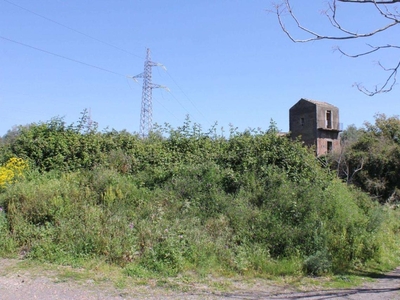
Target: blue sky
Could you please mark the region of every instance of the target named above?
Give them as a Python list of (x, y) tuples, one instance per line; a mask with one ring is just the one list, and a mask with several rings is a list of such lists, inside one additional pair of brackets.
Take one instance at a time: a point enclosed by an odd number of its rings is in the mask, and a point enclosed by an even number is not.
[[(389, 51), (360, 59), (349, 59), (331, 51), (337, 42), (332, 41), (297, 44), (290, 41), (281, 30), (274, 14), (266, 12), (272, 7), (269, 0), (138, 0), (90, 1), (68, 0), (0, 0), (0, 36), (65, 57), (82, 62), (86, 65), (46, 53), (0, 38), (0, 136), (14, 126), (49, 120), (53, 117), (62, 116), (68, 123), (77, 122), (83, 109), (90, 109), (93, 120), (99, 122), (99, 128), (139, 132), (141, 97), (141, 84), (127, 78), (142, 72), (147, 47), (152, 50), (152, 60), (164, 64), (168, 71), (153, 67), (153, 82), (168, 86), (171, 92), (158, 89), (153, 90), (153, 123), (168, 123), (175, 127), (182, 125), (186, 116), (207, 130), (216, 122), (228, 132), (230, 123), (242, 130), (249, 128), (267, 129), (272, 118), (283, 132), (288, 130), (288, 109), (302, 97), (327, 102), (339, 107), (341, 123), (345, 126), (352, 124), (360, 126), (366, 121), (373, 122), (375, 113), (384, 113), (390, 116), (400, 114), (399, 86), (390, 93), (369, 97), (352, 87), (353, 82), (362, 82), (368, 87), (384, 82), (385, 75), (375, 63), (379, 60), (385, 63), (395, 62), (399, 56)], [(293, 7), (305, 24), (318, 31), (332, 31), (319, 12), (325, 7), (325, 1), (293, 1)], [(360, 29), (380, 24), (380, 18), (366, 5), (342, 5), (343, 12), (340, 16), (347, 26)], [(395, 42), (400, 30), (396, 28), (374, 38), (374, 44)], [(363, 51), (367, 39), (339, 44), (349, 51)], [(98, 41), (73, 31), (66, 26), (102, 41)], [(59, 25), (40, 16), (46, 17), (63, 25)], [(287, 26), (297, 32), (292, 23)]]

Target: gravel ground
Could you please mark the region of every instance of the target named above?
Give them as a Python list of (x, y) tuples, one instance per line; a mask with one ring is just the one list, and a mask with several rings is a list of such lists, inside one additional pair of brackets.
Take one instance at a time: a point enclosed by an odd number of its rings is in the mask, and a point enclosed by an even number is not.
[(187, 288), (185, 293), (159, 287), (155, 284), (132, 286), (127, 286), (122, 289), (118, 289), (109, 282), (103, 282), (99, 283), (92, 280), (78, 280), (57, 278), (57, 272), (45, 270), (33, 270), (15, 267), (19, 260), (0, 259), (0, 300), (29, 300), (33, 299), (50, 300), (69, 300), (73, 299), (88, 300), (157, 299), (247, 299), (251, 300), (260, 299), (305, 299), (309, 300), (322, 299), (348, 299), (355, 300), (366, 299), (370, 300), (387, 299), (400, 299), (400, 267), (388, 274), (357, 288), (334, 290), (318, 290), (310, 292), (297, 292), (295, 288), (290, 286), (276, 286), (264, 281), (255, 282), (250, 285), (239, 282), (232, 282), (229, 288), (230, 292), (212, 292), (207, 287), (195, 286)]

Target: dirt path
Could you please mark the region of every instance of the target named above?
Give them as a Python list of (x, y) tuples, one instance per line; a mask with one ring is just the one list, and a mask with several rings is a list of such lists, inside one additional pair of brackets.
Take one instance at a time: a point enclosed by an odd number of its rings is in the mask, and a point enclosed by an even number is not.
[(260, 297), (251, 298), (251, 296), (248, 298), (245, 297), (241, 299), (302, 299), (313, 300), (320, 299), (318, 300), (327, 299), (344, 299), (359, 300), (363, 299), (372, 300), (389, 300), (400, 299), (400, 267), (390, 273), (382, 276), (374, 281), (356, 288), (348, 289), (320, 290), (312, 292), (305, 292), (299, 293), (293, 292), (285, 293), (285, 292), (272, 295), (260, 295)]
[(250, 300), (261, 299), (305, 299), (309, 300), (322, 299), (349, 299), (353, 300), (366, 299), (370, 300), (385, 299), (400, 299), (400, 268), (388, 274), (357, 288), (334, 290), (317, 290), (310, 292), (298, 292), (294, 287), (282, 285), (277, 286), (267, 281), (258, 281), (247, 283), (233, 281), (229, 287), (229, 292), (218, 291), (218, 289), (211, 289), (204, 285), (190, 283), (184, 290), (180, 289), (176, 290), (167, 285), (167, 288), (149, 282), (145, 284), (129, 285), (119, 288), (115, 287), (115, 283), (105, 280), (100, 282), (86, 278), (78, 280), (62, 277), (58, 271), (26, 268), (17, 268), (19, 260), (0, 259), (0, 300), (13, 300), (17, 299), (24, 300), (38, 299), (45, 300), (65, 300), (78, 299), (87, 300), (142, 299), (246, 299)]

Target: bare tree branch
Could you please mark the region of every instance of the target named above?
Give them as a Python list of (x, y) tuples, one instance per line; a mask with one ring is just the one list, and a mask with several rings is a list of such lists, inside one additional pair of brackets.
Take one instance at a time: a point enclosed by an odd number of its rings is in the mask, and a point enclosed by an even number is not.
[(400, 60), (395, 68), (385, 68), (379, 61), (378, 64), (384, 71), (390, 72), (389, 76), (387, 78), (386, 82), (380, 87), (375, 86), (375, 90), (371, 91), (367, 89), (361, 84), (358, 83), (354, 84), (357, 88), (360, 91), (365, 94), (369, 96), (373, 96), (379, 93), (386, 93), (392, 91), (393, 87), (396, 85), (397, 81), (397, 73), (400, 67)]
[[(328, 18), (332, 25), (340, 31), (347, 35), (337, 36), (320, 34), (302, 25), (296, 16), (293, 12), (290, 2), (290, 0), (284, 0), (282, 4), (275, 6), (275, 12), (277, 15), (279, 23), (282, 29), (288, 36), (293, 42), (300, 43), (313, 41), (326, 39), (327, 40), (344, 40), (360, 38), (367, 38), (387, 30), (392, 27), (400, 23), (400, 15), (398, 16), (390, 17), (392, 22), (369, 32), (363, 33), (354, 32), (350, 30), (343, 28), (341, 24), (336, 20), (337, 8), (336, 1), (347, 2), (343, 0), (333, 0), (332, 3), (329, 3), (329, 11), (332, 13), (324, 12), (324, 13)], [(292, 34), (287, 30), (283, 21), (282, 16), (284, 12), (288, 12), (290, 16), (296, 24), (298, 28), (305, 32), (310, 34), (312, 37), (305, 39), (300, 39), (294, 38)], [(379, 11), (385, 17), (389, 18), (389, 14), (385, 14), (380, 8)], [(378, 7), (378, 5), (375, 1), (376, 6)]]
[(334, 51), (338, 51), (345, 56), (352, 58), (357, 58), (363, 56), (368, 55), (374, 52), (378, 51), (382, 49), (390, 49), (395, 48), (400, 49), (400, 46), (393, 45), (377, 46), (373, 46), (369, 44), (366, 45), (374, 49), (372, 49), (372, 50), (356, 54), (349, 54), (341, 49), (340, 47), (336, 47), (335, 46)]
[(363, 169), (364, 163), (364, 158), (361, 158), (360, 163), (360, 164), (350, 175), (350, 167), (348, 163), (345, 165), (346, 169), (346, 171), (343, 167), (343, 171), (346, 176), (347, 182), (348, 184), (351, 183), (353, 178), (355, 174)]
[(400, 21), (399, 19), (399, 15), (397, 11), (396, 9), (396, 14), (392, 13), (385, 4), (383, 7), (385, 8), (386, 12), (384, 12), (378, 4), (378, 3), (375, 2), (374, 5), (378, 12), (384, 17), (395, 22), (397, 25)]
[[(400, 3), (400, 0), (331, 0), (328, 3), (328, 9), (323, 13), (328, 19), (333, 28), (338, 31), (339, 35), (330, 35), (319, 33), (303, 25), (293, 11), (290, 0), (281, 0), (280, 4), (274, 6), (274, 12), (276, 15), (282, 31), (287, 35), (289, 39), (296, 43), (305, 43), (313, 41), (326, 40), (347, 40), (364, 38), (368, 38), (388, 30), (393, 27), (400, 24), (400, 14), (396, 7), (389, 7), (390, 4)], [(386, 19), (388, 22), (384, 25), (368, 32), (360, 33), (356, 31), (345, 28), (337, 18), (338, 9), (337, 2), (347, 3), (368, 4), (373, 5), (382, 18)], [(386, 68), (378, 63), (381, 68), (389, 74), (384, 84), (380, 87), (375, 86), (373, 92), (367, 89), (359, 83), (354, 84), (360, 91), (369, 96), (372, 96), (379, 93), (385, 93), (391, 91), (396, 83), (397, 73), (400, 67), (400, 59), (396, 66), (391, 68)], [(393, 45), (389, 44), (381, 46), (374, 46), (366, 44), (373, 49), (355, 54), (349, 54), (337, 46), (335, 50), (348, 57), (355, 58), (368, 55), (383, 50), (392, 49), (399, 50), (400, 46)], [(294, 22), (296, 27), (310, 36), (306, 38), (297, 38), (287, 29), (283, 19), (284, 15), (288, 15), (290, 19)]]
[(364, 3), (373, 3), (378, 5), (385, 4), (389, 4), (400, 3), (400, 0), (384, 0), (380, 1), (370, 0), (338, 0), (339, 2), (352, 3), (359, 3), (357, 4)]

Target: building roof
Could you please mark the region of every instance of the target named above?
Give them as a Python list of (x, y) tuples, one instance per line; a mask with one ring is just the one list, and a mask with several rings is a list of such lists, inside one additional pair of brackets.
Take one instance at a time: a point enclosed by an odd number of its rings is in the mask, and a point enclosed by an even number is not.
[(319, 101), (313, 100), (302, 98), (301, 100), (300, 98), (300, 102), (302, 100), (307, 101), (314, 104), (319, 105), (329, 106), (337, 108), (337, 107), (333, 105), (326, 102)]

